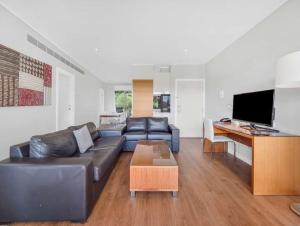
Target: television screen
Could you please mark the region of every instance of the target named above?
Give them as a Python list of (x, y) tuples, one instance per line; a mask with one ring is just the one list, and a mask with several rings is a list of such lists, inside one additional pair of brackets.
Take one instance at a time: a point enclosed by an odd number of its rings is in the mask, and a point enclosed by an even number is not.
[(250, 122), (251, 123), (260, 124), (270, 126), (274, 125), (273, 124), (274, 94), (274, 90), (267, 90), (263, 91), (248, 93), (234, 95), (233, 102), (233, 119)]

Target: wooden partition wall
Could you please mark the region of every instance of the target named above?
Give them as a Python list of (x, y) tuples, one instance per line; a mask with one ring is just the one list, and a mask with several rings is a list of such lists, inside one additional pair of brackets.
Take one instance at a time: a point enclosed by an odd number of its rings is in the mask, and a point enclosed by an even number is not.
[(132, 97), (132, 109), (133, 117), (146, 117), (153, 116), (153, 80), (133, 80), (132, 83), (132, 92), (133, 90)]

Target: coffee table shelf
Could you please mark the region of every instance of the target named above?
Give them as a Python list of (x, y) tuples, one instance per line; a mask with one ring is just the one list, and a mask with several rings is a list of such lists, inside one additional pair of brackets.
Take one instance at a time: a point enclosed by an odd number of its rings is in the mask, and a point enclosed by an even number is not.
[(135, 196), (135, 191), (154, 191), (159, 192), (163, 191), (172, 192), (172, 196), (176, 196), (178, 191), (178, 166), (176, 161), (174, 157), (169, 148), (168, 144), (164, 141), (139, 141), (134, 152), (130, 165), (130, 191), (132, 196)]

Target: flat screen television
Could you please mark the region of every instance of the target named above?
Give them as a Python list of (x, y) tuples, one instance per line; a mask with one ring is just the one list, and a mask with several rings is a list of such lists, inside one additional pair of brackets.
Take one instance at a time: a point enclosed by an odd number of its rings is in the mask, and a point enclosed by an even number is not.
[(233, 116), (232, 118), (236, 120), (250, 122), (252, 125), (259, 124), (272, 127), (273, 126), (274, 112), (274, 90), (264, 90), (266, 91), (261, 91), (234, 95), (233, 102)]

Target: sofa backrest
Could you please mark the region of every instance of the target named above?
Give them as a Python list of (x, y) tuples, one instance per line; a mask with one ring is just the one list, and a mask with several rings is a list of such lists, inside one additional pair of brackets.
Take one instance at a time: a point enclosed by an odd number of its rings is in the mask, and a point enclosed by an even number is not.
[(168, 119), (167, 117), (132, 117), (126, 119), (127, 131), (128, 132), (135, 131), (139, 131), (158, 132), (169, 132)]
[(168, 118), (164, 117), (150, 117), (148, 118), (147, 119), (147, 131), (150, 132), (167, 132), (169, 131), (168, 124)]
[(93, 122), (88, 122), (88, 123), (76, 126), (72, 126), (65, 130), (55, 132), (42, 135), (33, 136), (30, 141), (10, 146), (10, 158), (22, 158), (31, 157), (35, 158), (52, 157), (62, 157), (71, 156), (75, 154), (78, 150), (78, 146), (75, 138), (73, 134), (73, 131), (87, 125), (89, 131), (93, 140), (100, 138), (96, 127)]
[(65, 129), (67, 130), (62, 130), (55, 132), (42, 135), (38, 135), (31, 137), (30, 142), (30, 152), (29, 156), (32, 158), (58, 157), (68, 157), (74, 155), (77, 150), (77, 144), (72, 129)]
[(127, 130), (128, 132), (137, 131), (146, 131), (147, 129), (147, 123), (146, 118), (142, 117), (140, 118), (136, 118), (132, 117), (134, 118), (127, 118), (126, 121)]

